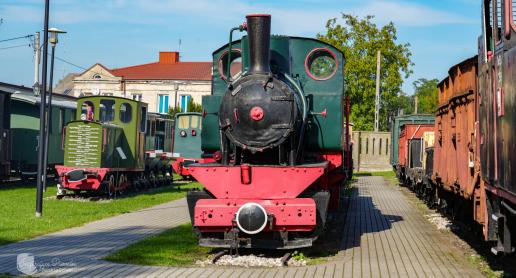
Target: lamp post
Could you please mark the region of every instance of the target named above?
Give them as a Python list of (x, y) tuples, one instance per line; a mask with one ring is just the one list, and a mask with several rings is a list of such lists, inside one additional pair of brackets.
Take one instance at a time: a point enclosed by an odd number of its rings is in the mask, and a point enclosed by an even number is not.
[(44, 157), (43, 150), (45, 130), (45, 121), (44, 123), (45, 115), (46, 89), (47, 73), (48, 47), (48, 33), (49, 11), (49, 0), (45, 0), (45, 5), (44, 19), (43, 52), (42, 79), (42, 84), (40, 96), (40, 120), (39, 141), (38, 154), (37, 185), (36, 208), (35, 217), (42, 217), (43, 181), (43, 163)]
[(47, 30), (50, 34), (50, 38), (49, 41), (52, 47), (51, 52), (51, 59), (50, 74), (48, 98), (47, 111), (46, 124), (44, 146), (44, 152), (43, 177), (44, 175), (43, 184), (43, 191), (47, 190), (46, 189), (46, 179), (48, 159), (49, 134), (50, 134), (52, 118), (52, 107), (53, 81), (54, 64), (55, 48), (58, 42), (58, 34), (63, 34), (67, 32), (56, 28), (51, 28)]

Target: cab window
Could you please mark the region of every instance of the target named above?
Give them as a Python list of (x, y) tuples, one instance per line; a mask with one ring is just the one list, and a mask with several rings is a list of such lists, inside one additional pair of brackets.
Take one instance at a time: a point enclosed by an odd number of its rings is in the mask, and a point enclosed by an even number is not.
[(502, 12), (502, 1), (500, 0), (495, 0), (495, 5), (496, 5), (495, 9), (496, 13), (496, 24), (495, 35), (496, 41), (497, 43), (501, 42), (503, 34), (502, 21), (503, 23)]
[(93, 121), (94, 119), (94, 113), (95, 111), (93, 103), (90, 101), (86, 101), (82, 104), (81, 113), (81, 118), (82, 120)]
[(132, 107), (131, 105), (127, 103), (123, 103), (120, 107), (120, 121), (124, 123), (129, 123), (132, 119)]
[(191, 116), (191, 122), (190, 124), (192, 129), (196, 129), (199, 128), (199, 117), (197, 116)]
[(189, 127), (189, 117), (185, 116), (179, 116), (178, 119), (177, 128), (182, 129), (188, 129)]
[(140, 110), (140, 118), (139, 131), (142, 132), (146, 132), (147, 113), (147, 107), (143, 106), (142, 106)]
[(114, 118), (115, 100), (101, 100), (99, 110), (100, 108), (100, 116), (99, 120), (102, 122), (111, 122), (115, 119)]

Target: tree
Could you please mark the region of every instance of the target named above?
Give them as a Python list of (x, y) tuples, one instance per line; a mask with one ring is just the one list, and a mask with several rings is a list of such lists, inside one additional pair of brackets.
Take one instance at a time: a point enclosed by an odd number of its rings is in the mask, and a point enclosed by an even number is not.
[(440, 80), (435, 79), (428, 80), (424, 78), (421, 78), (414, 82), (413, 83), (415, 91), (414, 95), (418, 96), (418, 113), (427, 113), (432, 114), (436, 111), (438, 104), (438, 90), (437, 86)]
[(400, 108), (398, 98), (400, 94), (403, 78), (408, 78), (412, 73), (411, 67), (413, 66), (411, 59), (410, 44), (397, 44), (397, 31), (395, 26), (392, 22), (380, 28), (372, 22), (374, 16), (367, 16), (362, 19), (346, 14), (342, 14), (345, 25), (339, 24), (336, 18), (328, 20), (326, 26), (326, 33), (317, 35), (318, 39), (326, 42), (341, 50), (345, 55), (346, 62), (345, 73), (346, 90), (351, 99), (351, 119), (357, 130), (373, 130), (375, 109), (375, 87), (377, 51), (380, 50), (382, 54), (381, 59), (382, 66), (381, 77), (381, 95), (380, 130), (388, 130), (388, 117)]

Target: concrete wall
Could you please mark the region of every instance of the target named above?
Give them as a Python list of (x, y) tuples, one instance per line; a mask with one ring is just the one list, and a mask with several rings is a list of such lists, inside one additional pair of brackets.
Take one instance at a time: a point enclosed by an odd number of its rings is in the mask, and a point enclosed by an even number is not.
[(354, 131), (352, 136), (353, 150), (353, 163), (355, 172), (387, 171), (392, 170), (389, 159), (390, 157), (391, 136), (390, 132), (378, 132), (358, 131)]

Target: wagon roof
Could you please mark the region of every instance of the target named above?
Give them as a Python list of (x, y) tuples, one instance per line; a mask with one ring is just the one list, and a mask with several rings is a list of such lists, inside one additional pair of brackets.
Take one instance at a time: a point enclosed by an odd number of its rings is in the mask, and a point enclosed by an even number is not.
[[(33, 94), (29, 94), (18, 92), (20, 91), (15, 91), (12, 95), (11, 99), (24, 102), (35, 105), (39, 105), (41, 101), (39, 96), (34, 96)], [(52, 106), (71, 109), (76, 109), (76, 101), (63, 98), (59, 97), (61, 96), (53, 93)]]

